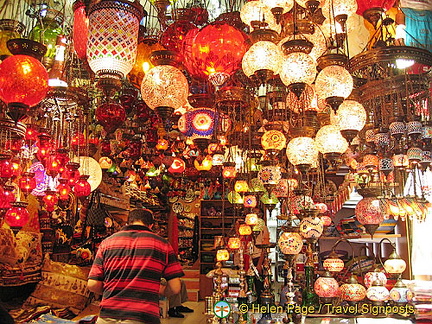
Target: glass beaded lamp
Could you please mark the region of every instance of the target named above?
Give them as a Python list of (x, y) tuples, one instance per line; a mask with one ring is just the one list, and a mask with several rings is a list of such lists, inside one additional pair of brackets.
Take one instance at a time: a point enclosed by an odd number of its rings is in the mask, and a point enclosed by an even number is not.
[(323, 154), (326, 159), (333, 161), (339, 158), (348, 148), (348, 143), (346, 139), (342, 135), (338, 127), (333, 125), (326, 125), (321, 127), (317, 133), (315, 139), (316, 146), (319, 151)]
[(278, 245), (282, 253), (286, 255), (294, 255), (299, 254), (303, 246), (303, 240), (299, 233), (293, 232), (283, 232), (279, 237), (278, 241)]
[(186, 104), (189, 93), (189, 89), (188, 82), (184, 74), (176, 67), (168, 65), (159, 65), (152, 68), (145, 76), (141, 85), (141, 91), (142, 97), (146, 104), (152, 109), (157, 111), (160, 117), (167, 118), (173, 113), (175, 109), (179, 108)]
[(96, 108), (95, 116), (99, 124), (101, 124), (105, 131), (109, 134), (114, 132), (117, 128), (123, 124), (126, 119), (126, 113), (125, 109), (122, 105), (115, 103), (103, 103)]
[(344, 266), (344, 261), (338, 257), (338, 256), (333, 250), (325, 260), (324, 259), (323, 265), (324, 269), (331, 272), (339, 272), (343, 270), (345, 265)]
[(364, 284), (366, 287), (367, 288), (371, 287), (374, 282), (377, 281), (381, 282), (385, 286), (387, 282), (387, 278), (384, 272), (383, 272), (378, 268), (373, 271), (367, 272), (364, 277)]
[(194, 39), (191, 50), (191, 58), (192, 62), (195, 67), (195, 71), (188, 71), (193, 74), (196, 70), (201, 74), (197, 77), (205, 76), (213, 85), (221, 85), (236, 71), (240, 68), (242, 59), (248, 48), (248, 38), (246, 34), (229, 24), (222, 21), (216, 21), (206, 26), (199, 30)]
[(318, 157), (318, 150), (315, 143), (314, 139), (310, 137), (296, 137), (291, 140), (288, 144), (286, 150), (286, 154), (290, 162), (294, 165), (301, 171), (306, 171), (310, 169), (312, 165), (316, 164)]
[(318, 98), (325, 99), (328, 104), (336, 111), (339, 106), (343, 101), (346, 98), (351, 94), (354, 85), (353, 78), (349, 72), (345, 68), (341, 66), (332, 65), (326, 67), (319, 72), (316, 78), (315, 85), (315, 90)]
[(384, 287), (383, 283), (377, 280), (372, 283), (372, 285), (367, 289), (366, 296), (367, 298), (372, 301), (375, 305), (380, 304), (385, 301), (389, 299), (389, 297), (390, 293), (386, 287)]
[(281, 27), (277, 23), (271, 11), (271, 8), (266, 5), (263, 1), (247, 1), (242, 7), (240, 11), (240, 17), (243, 22), (253, 28), (254, 22), (258, 22), (262, 21), (263, 17), (265, 17), (265, 21), (268, 25), (267, 24), (267, 28), (275, 31), (280, 32)]
[(405, 285), (401, 279), (398, 279), (398, 280), (394, 286), (390, 291), (390, 296), (389, 294), (390, 299), (398, 305), (402, 305), (408, 303), (412, 301), (413, 295), (412, 291)]
[(253, 208), (257, 206), (257, 197), (255, 195), (251, 194), (246, 194), (244, 197), (244, 207), (249, 208)]
[(36, 42), (23, 39), (13, 39), (8, 41), (8, 48), (14, 55), (7, 58), (0, 63), (0, 99), (6, 103), (8, 107), (8, 115), (16, 122), (20, 120), (25, 116), (29, 109), (42, 101), (46, 96), (48, 89), (48, 74), (45, 68), (39, 60), (46, 50), (44, 46)]
[(311, 242), (316, 242), (322, 234), (323, 232), (323, 223), (319, 217), (306, 217), (301, 220), (299, 227), (300, 229), (300, 233), (302, 237)]
[(329, 272), (326, 272), (315, 281), (314, 285), (314, 289), (317, 294), (320, 298), (322, 302), (327, 303), (331, 302), (332, 300), (340, 295), (340, 290), (339, 285), (335, 279), (333, 278)]
[(269, 131), (265, 131), (261, 138), (261, 144), (264, 150), (274, 150), (279, 151), (286, 147), (286, 139), (285, 135), (281, 132), (277, 130), (267, 130)]
[(144, 15), (145, 11), (138, 1), (133, 2), (122, 0), (105, 0), (93, 4), (90, 8), (88, 16), (89, 22), (88, 29), (87, 58), (89, 65), (92, 70), (100, 80), (100, 86), (116, 87), (120, 87), (120, 80), (130, 72), (135, 62), (137, 51), (139, 24)]
[(282, 176), (280, 167), (276, 165), (266, 165), (268, 166), (263, 166), (259, 172), (258, 173), (258, 177), (262, 182), (265, 186), (266, 184), (273, 185), (277, 185), (279, 182)]
[(341, 133), (349, 142), (362, 130), (366, 123), (366, 111), (361, 103), (354, 100), (344, 100), (337, 110), (338, 123), (337, 125), (340, 129)]
[(257, 76), (257, 79), (263, 83), (273, 76), (279, 74), (281, 66), (283, 55), (281, 51), (279, 46), (269, 41), (258, 41), (252, 45), (243, 57), (242, 62), (242, 68), (244, 73), (249, 77), (253, 75)]
[(353, 276), (351, 276), (348, 281), (348, 282), (340, 286), (341, 298), (342, 300), (346, 300), (350, 303), (355, 303), (362, 300), (366, 297), (366, 289), (365, 287), (358, 283), (357, 279)]
[(254, 213), (250, 213), (246, 215), (245, 219), (245, 223), (251, 226), (255, 226), (258, 222), (259, 217), (258, 216), (258, 215)]
[(280, 73), (280, 77), (283, 83), (287, 86), (295, 93), (299, 98), (304, 89), (306, 84), (310, 85), (314, 82), (316, 75), (316, 63), (314, 59), (309, 55), (305, 53), (301, 52), (294, 52), (287, 55), (282, 63)]
[(16, 202), (11, 202), (10, 204), (11, 206), (7, 211), (5, 215), (5, 222), (9, 225), (11, 229), (15, 234), (29, 221), (30, 217), (27, 208), (28, 203), (23, 201), (18, 201)]
[(380, 200), (374, 197), (365, 197), (359, 201), (356, 206), (355, 211), (356, 218), (359, 222), (365, 226), (367, 232), (372, 236), (375, 232), (379, 225), (384, 219), (384, 215), (381, 206)]
[(85, 10), (85, 6), (84, 1), (80, 0), (76, 0), (73, 5), (74, 18), (73, 25), (73, 42), (74, 48), (78, 58), (83, 59), (86, 57), (88, 32), (88, 18)]
[(8, 56), (12, 55), (7, 46), (7, 41), (11, 39), (20, 38), (25, 29), (25, 25), (18, 21), (11, 19), (0, 19), (0, 60), (4, 60)]

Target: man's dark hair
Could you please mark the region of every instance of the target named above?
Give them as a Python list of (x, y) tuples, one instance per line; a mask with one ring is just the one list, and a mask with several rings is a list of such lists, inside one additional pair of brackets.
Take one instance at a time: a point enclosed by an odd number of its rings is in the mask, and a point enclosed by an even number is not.
[(131, 211), (130, 212), (128, 218), (128, 223), (131, 224), (136, 221), (141, 221), (145, 224), (143, 225), (149, 226), (153, 224), (154, 222), (153, 214), (150, 210), (140, 208), (142, 209), (135, 209)]

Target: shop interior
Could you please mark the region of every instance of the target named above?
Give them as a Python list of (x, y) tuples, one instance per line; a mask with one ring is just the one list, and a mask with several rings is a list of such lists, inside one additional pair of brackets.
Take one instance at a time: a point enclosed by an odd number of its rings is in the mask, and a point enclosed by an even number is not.
[[(189, 307), (195, 311), (180, 318), (169, 317), (167, 299), (160, 297), (161, 323), (298, 323), (426, 323), (432, 321), (432, 249), (429, 238), (432, 227), (432, 2), (428, 0), (256, 0), (249, 1), (191, 0), (2, 0), (0, 9), (0, 306), (18, 323), (96, 323), (100, 297), (87, 290), (87, 277), (99, 244), (127, 224), (128, 212), (138, 207), (152, 210), (156, 223), (152, 230), (169, 241), (183, 266)], [(220, 313), (220, 302), (226, 304), (230, 312)], [(258, 253), (263, 263), (254, 264), (254, 253)]]

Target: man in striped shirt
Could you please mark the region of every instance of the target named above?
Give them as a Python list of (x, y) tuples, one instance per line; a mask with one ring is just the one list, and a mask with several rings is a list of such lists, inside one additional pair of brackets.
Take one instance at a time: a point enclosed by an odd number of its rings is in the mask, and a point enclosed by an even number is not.
[(98, 250), (88, 278), (88, 287), (91, 292), (102, 294), (101, 309), (97, 324), (122, 323), (134, 324), (143, 323), (160, 323), (159, 304), (159, 294), (164, 290), (160, 284), (162, 277), (166, 279), (167, 283), (164, 295), (179, 294), (181, 285), (180, 279), (184, 274), (182, 269), (170, 244), (164, 239), (151, 231), (154, 222), (152, 212), (145, 209), (135, 209), (129, 213), (128, 224), (123, 229), (104, 240), (100, 245)]

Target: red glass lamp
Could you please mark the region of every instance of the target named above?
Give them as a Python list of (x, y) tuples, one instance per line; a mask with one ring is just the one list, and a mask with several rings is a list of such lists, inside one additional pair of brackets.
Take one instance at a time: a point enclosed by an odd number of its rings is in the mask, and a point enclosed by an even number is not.
[(74, 16), (73, 29), (73, 42), (74, 48), (78, 58), (82, 59), (86, 59), (86, 52), (88, 36), (88, 18), (85, 11), (85, 3), (81, 0), (76, 0), (73, 5)]
[(69, 195), (71, 191), (71, 188), (68, 183), (68, 179), (60, 178), (62, 179), (59, 179), (60, 184), (56, 187), (59, 197), (60, 200), (67, 200), (69, 199)]
[(171, 173), (180, 174), (184, 172), (186, 167), (185, 160), (184, 162), (181, 158), (175, 157), (171, 165), (168, 169), (169, 172)]
[(16, 197), (14, 193), (14, 191), (15, 187), (9, 185), (5, 185), (4, 188), (1, 188), (0, 193), (0, 210), (1, 210), (5, 211), (11, 207), (11, 203), (16, 201)]
[(24, 172), (21, 176), (21, 177), (18, 184), (20, 189), (24, 194), (26, 196), (33, 191), (36, 187), (36, 180), (34, 177), (34, 173), (28, 172)]
[(91, 191), (91, 186), (89, 182), (88, 181), (89, 175), (81, 175), (78, 180), (75, 184), (73, 189), (76, 197), (86, 197), (90, 195)]
[(126, 113), (125, 109), (122, 105), (115, 103), (105, 103), (98, 106), (95, 113), (97, 121), (102, 125), (105, 131), (109, 134), (114, 132), (117, 128), (123, 124), (126, 118)]
[(358, 221), (365, 226), (367, 232), (372, 236), (375, 232), (379, 225), (384, 219), (384, 215), (381, 206), (380, 200), (374, 197), (365, 197), (357, 203), (355, 210), (355, 214)]
[(180, 54), (182, 49), (182, 42), (189, 30), (195, 29), (196, 27), (192, 22), (184, 20), (180, 20), (173, 23), (167, 27), (160, 37), (160, 41), (162, 45), (168, 50), (173, 51)]
[(28, 222), (30, 217), (28, 212), (26, 208), (28, 204), (28, 203), (21, 201), (17, 202), (12, 202), (10, 207), (6, 213), (5, 217), (5, 221), (10, 227), (15, 234)]
[(4, 183), (14, 175), (13, 165), (9, 155), (5, 154), (0, 154), (0, 180), (3, 184)]
[(80, 176), (80, 174), (79, 170), (80, 164), (76, 162), (69, 162), (66, 164), (66, 168), (65, 170), (62, 174), (62, 177), (68, 179), (69, 183), (69, 184), (72, 188), (78, 180)]
[(45, 192), (45, 196), (43, 196), (43, 201), (45, 205), (45, 209), (49, 212), (55, 211), (54, 210), (55, 206), (56, 205), (58, 201), (57, 192), (52, 190), (46, 190)]
[[(189, 71), (194, 77), (203, 78), (207, 78), (215, 85), (222, 85), (228, 78), (232, 74), (241, 67), (241, 61), (248, 48), (248, 38), (246, 34), (227, 23), (220, 21), (208, 25), (203, 28), (196, 34), (191, 50), (191, 59), (193, 64), (196, 68), (196, 71)], [(200, 75), (193, 75), (199, 70)]]
[(0, 99), (4, 101), (8, 106), (8, 115), (16, 122), (22, 119), (26, 114), (30, 108), (36, 105), (45, 98), (48, 90), (48, 74), (45, 68), (39, 60), (46, 51), (46, 47), (39, 43), (24, 39), (13, 39), (8, 41), (8, 48), (14, 55), (7, 58), (0, 64)]

